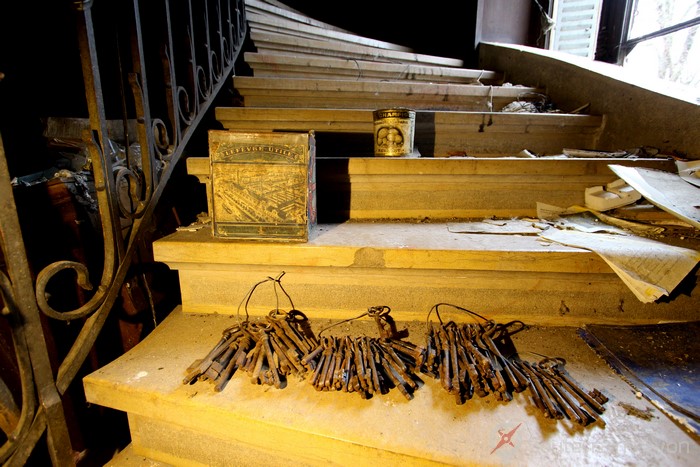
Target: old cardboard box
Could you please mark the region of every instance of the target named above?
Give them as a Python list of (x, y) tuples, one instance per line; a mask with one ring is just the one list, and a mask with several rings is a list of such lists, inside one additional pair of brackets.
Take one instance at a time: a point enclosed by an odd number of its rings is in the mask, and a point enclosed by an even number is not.
[(316, 193), (315, 140), (314, 133), (258, 132), (252, 133), (216, 130), (209, 130), (210, 171), (212, 190), (212, 218), (213, 236), (219, 237), (276, 241), (308, 241), (316, 225)]

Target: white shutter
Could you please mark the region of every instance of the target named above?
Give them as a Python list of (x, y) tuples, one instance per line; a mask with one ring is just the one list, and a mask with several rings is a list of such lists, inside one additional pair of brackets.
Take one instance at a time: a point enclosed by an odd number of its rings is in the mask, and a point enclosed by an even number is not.
[(551, 49), (575, 55), (592, 58), (595, 54), (602, 0), (555, 0), (554, 9), (554, 17), (555, 25), (550, 44)]

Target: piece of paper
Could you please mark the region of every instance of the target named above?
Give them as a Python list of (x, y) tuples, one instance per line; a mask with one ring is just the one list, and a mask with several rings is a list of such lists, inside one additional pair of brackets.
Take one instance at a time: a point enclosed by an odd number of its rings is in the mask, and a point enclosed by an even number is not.
[[(662, 233), (665, 229), (661, 227), (652, 226), (645, 224), (617, 218), (588, 208), (574, 205), (569, 208), (570, 211), (586, 212), (590, 213), (608, 225), (617, 227), (639, 235), (650, 235)], [(617, 230), (617, 231), (609, 233), (625, 233), (627, 232)]]
[(591, 233), (600, 232), (616, 234), (626, 234), (627, 232), (621, 228), (613, 226), (599, 220), (594, 215), (583, 212), (580, 214), (571, 214), (561, 217), (555, 224), (557, 228), (568, 230), (574, 230)]
[(539, 219), (550, 220), (556, 220), (560, 217), (564, 215), (572, 214), (580, 212), (580, 210), (569, 208), (562, 208), (557, 206), (551, 205), (545, 203), (537, 202), (536, 205), (537, 215)]
[[(617, 218), (582, 206), (574, 205), (565, 209), (559, 207), (537, 202), (537, 208), (538, 216), (542, 219), (557, 223), (562, 228), (591, 232), (597, 232), (606, 231), (612, 233), (628, 233), (626, 231), (642, 235), (659, 234), (666, 230), (662, 227), (652, 226), (640, 223)], [(578, 213), (590, 213), (606, 224), (597, 226), (591, 224), (583, 225), (579, 222), (568, 222), (567, 219), (577, 219)]]
[(498, 220), (492, 219), (485, 219), (481, 221), (453, 223), (448, 223), (447, 227), (450, 232), (457, 233), (475, 233), (498, 234), (512, 234), (535, 235), (541, 233), (543, 229), (547, 227), (534, 221), (530, 221), (522, 219), (502, 219)]
[(678, 171), (679, 176), (684, 180), (696, 186), (700, 187), (700, 159), (695, 161), (686, 162), (680, 161), (676, 161), (676, 164)]
[(596, 233), (588, 233), (550, 228), (541, 234), (543, 238), (565, 245), (587, 249), (595, 252), (603, 258), (637, 297), (641, 302), (650, 303), (665, 295), (669, 295), (675, 288), (690, 272), (700, 260), (700, 252), (694, 250), (677, 247), (637, 236)]
[(690, 223), (697, 228), (700, 228), (700, 188), (685, 181), (678, 174), (651, 169), (631, 167), (616, 165), (607, 165), (612, 171), (640, 193), (646, 199), (660, 208)]

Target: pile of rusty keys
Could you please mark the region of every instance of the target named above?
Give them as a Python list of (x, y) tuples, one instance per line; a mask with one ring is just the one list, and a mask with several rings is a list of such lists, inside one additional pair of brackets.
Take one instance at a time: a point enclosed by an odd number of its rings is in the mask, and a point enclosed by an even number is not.
[(430, 323), (426, 339), (425, 358), (420, 368), (421, 372), (440, 380), (441, 385), (448, 393), (453, 394), (458, 404), (462, 404), (475, 394), (481, 398), (491, 394), (499, 401), (509, 401), (513, 399), (513, 392), (521, 392), (529, 388), (536, 406), (541, 410), (546, 418), (559, 419), (566, 418), (584, 426), (599, 420), (604, 425), (598, 414), (602, 414), (607, 398), (597, 390), (587, 393), (564, 371), (565, 360), (546, 358), (536, 365), (519, 359), (504, 356), (494, 341), (493, 334), (504, 328), (491, 321), (481, 324), (458, 324), (451, 321), (437, 326)]
[(440, 379), (442, 387), (449, 393), (454, 395), (458, 404), (462, 404), (475, 394), (482, 398), (492, 393), (498, 400), (512, 401), (512, 391), (520, 392), (527, 388), (527, 379), (497, 348), (490, 335), (483, 326), (476, 324), (459, 324), (452, 322), (438, 326), (431, 324), (428, 329), (426, 349), (426, 360), (421, 372)]
[(517, 357), (505, 356), (497, 344), (503, 335), (508, 335), (507, 327), (489, 320), (479, 323), (458, 324), (452, 321), (437, 325), (429, 323), (425, 348), (402, 339), (405, 334), (396, 330), (393, 321), (388, 317), (389, 307), (372, 307), (366, 314), (374, 318), (379, 328), (380, 338), (363, 336), (319, 337), (315, 336), (305, 315), (297, 310), (286, 312), (274, 310), (260, 323), (245, 321), (224, 330), (221, 339), (203, 359), (197, 360), (188, 368), (183, 382), (188, 385), (198, 381), (212, 381), (216, 391), (222, 391), (239, 368), (249, 374), (251, 383), (284, 388), (289, 375), (297, 375), (300, 380), (308, 379), (317, 391), (357, 392), (364, 399), (396, 389), (410, 401), (422, 382), (419, 373), (439, 380), (441, 385), (461, 405), (476, 395), (483, 398), (490, 394), (500, 401), (511, 401), (514, 394), (529, 389), (534, 403), (546, 418), (560, 420), (565, 418), (584, 426), (597, 421), (604, 425), (601, 418), (607, 398), (597, 389), (587, 393), (564, 371), (565, 361), (560, 358), (545, 358), (538, 363), (530, 363)]
[(287, 313), (274, 311), (265, 317), (265, 324), (259, 324), (246, 321), (224, 330), (221, 339), (203, 359), (195, 361), (187, 370), (183, 383), (190, 384), (201, 380), (214, 382), (216, 392), (222, 391), (237, 370), (242, 369), (249, 374), (252, 384), (263, 384), (281, 388), (285, 386), (287, 375), (298, 375), (302, 377), (308, 371), (315, 371), (316, 362), (306, 357), (319, 345), (309, 327), (307, 317), (297, 310)]
[(345, 392), (357, 392), (364, 400), (375, 394), (385, 394), (395, 387), (401, 394), (409, 400), (413, 398), (413, 393), (418, 387), (419, 379), (414, 370), (422, 356), (422, 349), (408, 342), (389, 338), (370, 338), (366, 336), (356, 337), (346, 336), (342, 337), (323, 337), (321, 343), (308, 358), (317, 358), (316, 370), (310, 382), (318, 391), (337, 390)]
[(302, 380), (309, 374), (311, 384), (319, 391), (334, 390), (359, 393), (362, 398), (368, 398), (375, 394), (385, 394), (395, 387), (408, 399), (412, 399), (420, 381), (415, 370), (423, 359), (423, 349), (395, 337), (403, 334), (396, 331), (392, 320), (388, 318), (388, 307), (372, 307), (368, 313), (377, 322), (381, 338), (357, 337), (324, 337), (317, 340), (308, 324), (308, 319), (298, 309), (287, 312), (272, 310), (263, 324), (246, 321), (224, 330), (220, 340), (204, 358), (193, 362), (187, 370), (183, 383), (190, 384), (199, 381), (212, 381), (216, 391), (222, 391), (239, 368), (250, 374), (251, 383), (269, 385), (279, 388), (285, 387), (288, 375), (298, 375)]
[(597, 421), (604, 427), (605, 423), (599, 416), (606, 410), (603, 406), (609, 399), (598, 390), (594, 389), (587, 393), (579, 385), (574, 382), (564, 369), (565, 361), (560, 358), (547, 358), (536, 364), (531, 364), (518, 359), (513, 362), (528, 378), (528, 385), (535, 404), (543, 413), (546, 418), (561, 419), (566, 418), (584, 426)]

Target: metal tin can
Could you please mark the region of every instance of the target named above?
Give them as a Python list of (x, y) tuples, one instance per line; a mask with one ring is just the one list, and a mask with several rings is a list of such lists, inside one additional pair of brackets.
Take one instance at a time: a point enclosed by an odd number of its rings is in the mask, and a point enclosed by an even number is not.
[(373, 111), (374, 127), (374, 152), (375, 156), (388, 156), (397, 157), (410, 155), (413, 151), (413, 147), (415, 128), (415, 111), (402, 108), (394, 109), (382, 109)]

